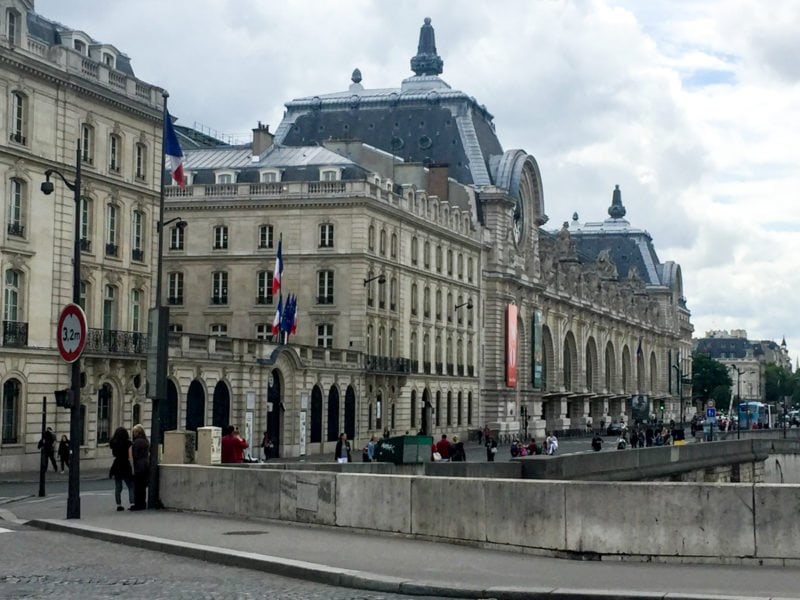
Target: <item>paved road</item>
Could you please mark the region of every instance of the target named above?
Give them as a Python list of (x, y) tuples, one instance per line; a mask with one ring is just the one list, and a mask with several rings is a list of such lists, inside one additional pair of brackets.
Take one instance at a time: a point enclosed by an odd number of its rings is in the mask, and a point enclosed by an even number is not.
[(210, 565), (206, 562), (62, 533), (41, 531), (22, 526), (0, 522), (0, 595), (2, 599), (55, 598), (62, 600), (88, 600), (118, 598), (146, 598), (150, 600), (253, 599), (268, 598), (322, 600), (383, 600), (420, 599), (414, 596), (367, 592), (307, 582), (271, 574), (221, 565)]

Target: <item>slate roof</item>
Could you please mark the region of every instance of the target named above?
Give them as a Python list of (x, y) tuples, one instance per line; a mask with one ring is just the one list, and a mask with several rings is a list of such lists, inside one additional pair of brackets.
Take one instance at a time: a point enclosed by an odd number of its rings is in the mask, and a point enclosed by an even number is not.
[[(75, 30), (53, 21), (51, 21), (31, 11), (27, 12), (27, 22), (28, 32), (30, 36), (40, 40), (49, 46), (56, 45), (60, 45), (62, 42), (61, 34)], [(115, 70), (131, 77), (135, 77), (129, 57), (117, 49), (115, 65)], [(91, 46), (100, 46), (105, 44), (91, 38), (92, 43)]]
[(724, 337), (720, 338), (702, 338), (695, 341), (695, 350), (705, 354), (715, 359), (743, 359), (747, 357), (748, 349), (754, 357), (758, 357), (764, 354), (761, 342), (752, 342), (744, 338), (736, 337)]
[(331, 139), (356, 139), (414, 163), (448, 165), (450, 177), (464, 184), (489, 185), (494, 184), (489, 167), (490, 157), (503, 154), (503, 149), (496, 135), (492, 115), (471, 96), (453, 89), (436, 74), (415, 75), (404, 80), (400, 88), (366, 90), (361, 84), (361, 72), (354, 72), (349, 90), (300, 98), (286, 104), (287, 111), (275, 134), (275, 142), (287, 146), (305, 146)]
[[(197, 184), (215, 184), (215, 171), (226, 170), (236, 171), (236, 182), (241, 183), (258, 183), (261, 169), (275, 168), (281, 170), (281, 181), (319, 181), (321, 168), (334, 166), (341, 169), (341, 180), (362, 180), (367, 177), (368, 171), (351, 160), (341, 155), (319, 146), (294, 147), (272, 146), (257, 160), (253, 162), (251, 145), (227, 146), (223, 145), (216, 148), (184, 149), (184, 170), (193, 172), (193, 182)], [(165, 182), (170, 183), (169, 173), (165, 173)]]
[[(575, 242), (579, 257), (594, 261), (604, 250), (608, 250), (615, 265), (620, 279), (626, 279), (634, 267), (646, 285), (664, 286), (673, 287), (672, 275), (659, 260), (650, 234), (644, 230), (632, 228), (626, 219), (612, 217), (602, 222), (580, 224), (575, 214), (569, 228), (570, 235)], [(609, 213), (625, 215), (625, 210), (622, 206), (619, 186), (615, 188)]]

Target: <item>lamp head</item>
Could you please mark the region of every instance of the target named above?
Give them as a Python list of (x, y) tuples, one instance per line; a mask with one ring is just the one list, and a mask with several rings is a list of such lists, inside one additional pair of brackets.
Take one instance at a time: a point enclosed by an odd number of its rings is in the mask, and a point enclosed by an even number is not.
[(379, 284), (383, 284), (386, 282), (386, 278), (384, 274), (380, 274), (378, 278), (378, 282)]
[(41, 183), (41, 192), (46, 195), (51, 195), (54, 191), (54, 184), (49, 179), (49, 174), (47, 180)]
[(468, 310), (472, 310), (473, 308), (473, 304), (470, 299), (467, 303), (466, 307)]
[(178, 220), (175, 225), (175, 227), (182, 231), (188, 226), (188, 222), (187, 222), (183, 220)]

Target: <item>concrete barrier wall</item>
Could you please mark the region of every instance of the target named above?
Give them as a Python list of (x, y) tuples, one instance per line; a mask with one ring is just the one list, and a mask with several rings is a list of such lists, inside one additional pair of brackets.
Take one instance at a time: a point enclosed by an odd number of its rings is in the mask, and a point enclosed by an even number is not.
[(172, 508), (404, 534), (451, 542), (504, 545), (553, 554), (577, 554), (599, 558), (624, 557), (691, 562), (782, 561), (800, 559), (800, 522), (797, 518), (800, 494), (799, 485), (583, 482), (384, 475), (181, 465), (161, 465), (161, 499), (167, 507)]

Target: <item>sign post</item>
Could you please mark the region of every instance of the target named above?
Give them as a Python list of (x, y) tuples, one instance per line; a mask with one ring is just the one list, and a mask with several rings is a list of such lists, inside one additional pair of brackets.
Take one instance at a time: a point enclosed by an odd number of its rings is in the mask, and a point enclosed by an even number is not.
[(706, 413), (706, 425), (708, 425), (708, 432), (707, 441), (713, 441), (714, 437), (714, 426), (717, 420), (716, 413), (716, 409), (714, 405), (714, 400), (709, 400), (707, 404)]

